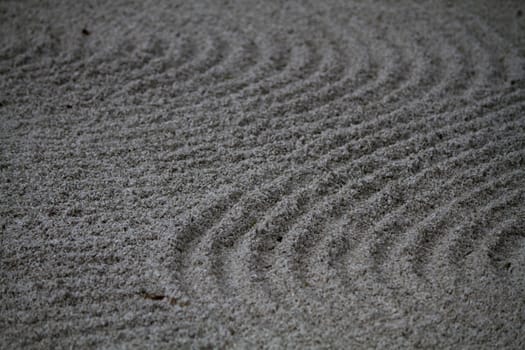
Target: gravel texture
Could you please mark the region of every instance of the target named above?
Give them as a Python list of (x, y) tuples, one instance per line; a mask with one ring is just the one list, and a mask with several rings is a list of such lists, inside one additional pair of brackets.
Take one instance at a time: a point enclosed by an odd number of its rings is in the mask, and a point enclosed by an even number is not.
[(121, 1), (0, 1), (0, 348), (299, 348), (383, 348), (525, 349), (525, 78), (525, 5), (520, 1)]

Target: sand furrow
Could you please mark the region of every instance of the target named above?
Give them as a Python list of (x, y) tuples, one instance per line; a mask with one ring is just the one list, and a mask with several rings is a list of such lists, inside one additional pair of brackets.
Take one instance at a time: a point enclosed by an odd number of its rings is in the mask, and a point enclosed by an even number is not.
[(525, 65), (523, 5), (517, 0), (413, 1), (306, 0), (298, 2), (235, 0), (78, 2), (28, 0), (23, 2), (0, 2), (0, 326), (0, 348), (278, 348), (431, 348), (522, 349), (524, 341), (524, 249)]
[[(423, 260), (428, 253), (427, 249), (431, 252), (436, 237), (425, 237), (424, 232), (413, 235), (411, 233), (420, 231), (420, 226), (437, 225), (437, 229), (441, 232), (445, 232), (449, 229), (448, 222), (445, 218), (450, 217), (454, 210), (456, 210), (466, 201), (474, 199), (479, 195), (483, 195), (484, 191), (490, 192), (499, 186), (502, 187), (509, 184), (518, 183), (523, 176), (523, 171), (519, 170), (515, 170), (494, 178), (470, 192), (436, 208), (421, 221), (417, 223), (404, 232), (401, 238), (405, 238), (403, 242), (396, 245), (393, 250), (386, 253), (389, 259), (394, 259), (400, 262), (396, 266), (392, 266), (392, 272), (388, 270), (386, 260), (382, 265), (377, 267), (378, 275), (385, 284), (391, 284), (392, 276), (399, 275), (403, 280), (411, 278), (412, 274), (417, 277), (421, 278)], [(519, 152), (514, 152), (510, 154), (519, 157), (523, 157), (523, 154)], [(415, 251), (416, 247), (422, 250), (415, 254), (410, 252)], [(424, 242), (425, 246), (419, 247), (417, 242)], [(441, 222), (444, 226), (439, 226)]]
[[(504, 219), (512, 213), (519, 212), (519, 205), (523, 199), (523, 190), (518, 189), (508, 193), (503, 193), (498, 197), (490, 201), (483, 207), (473, 212), (471, 221), (462, 220), (456, 226), (452, 227), (441, 237), (435, 242), (432, 251), (426, 251), (423, 260), (424, 265), (420, 266), (427, 274), (427, 282), (434, 284), (440, 283), (443, 278), (431, 280), (429, 276), (441, 274), (442, 276), (459, 275), (467, 269), (472, 262), (468, 261), (473, 258), (479, 258), (486, 261), (495, 257), (491, 252), (490, 244), (485, 244), (504, 233), (514, 234), (518, 237), (519, 218)], [(509, 256), (504, 253), (497, 256), (496, 260), (502, 261), (497, 268), (504, 267)]]
[[(399, 234), (408, 223), (404, 217), (409, 216), (402, 211), (409, 205), (405, 204), (394, 211), (392, 207), (404, 202), (404, 193), (410, 189), (397, 183), (396, 184), (390, 176), (386, 185), (361, 203), (358, 192), (348, 193), (353, 202), (350, 208), (346, 209), (347, 219), (351, 224), (351, 228), (346, 228), (345, 232), (350, 235), (357, 235), (350, 238), (354, 243), (365, 238), (369, 242), (374, 242), (372, 248), (363, 248), (367, 253), (374, 257), (374, 264), (383, 264), (375, 261), (381, 259), (382, 254), (388, 254), (391, 244), (391, 240), (395, 238), (395, 233)], [(318, 255), (308, 251), (314, 248), (316, 242), (322, 239), (323, 225), (318, 223), (316, 230), (310, 222), (308, 227), (294, 244), (301, 254), (293, 258), (294, 264), (290, 268), (294, 270), (301, 280), (305, 280), (309, 269), (304, 267), (312, 266), (311, 270), (318, 270), (314, 262), (319, 261)], [(329, 256), (323, 257), (326, 253), (321, 249), (321, 262), (329, 262), (330, 266), (336, 265), (337, 261)], [(318, 218), (333, 218), (338, 212), (332, 208), (328, 213), (318, 214)], [(432, 175), (427, 170), (434, 169), (438, 171), (443, 164), (439, 163), (435, 166), (424, 170), (425, 178)], [(344, 202), (338, 198), (342, 190), (332, 200), (338, 200), (338, 204), (331, 207), (340, 209)], [(382, 209), (378, 212), (370, 212), (364, 209), (370, 206)], [(373, 230), (365, 230), (364, 226), (371, 225), (377, 221), (377, 227), (373, 226)], [(304, 263), (300, 257), (310, 257), (311, 265)], [(335, 238), (335, 242), (345, 242), (348, 238)], [(335, 251), (335, 256), (340, 256), (341, 252)], [(472, 156), (470, 149), (467, 155)], [(347, 247), (343, 244), (339, 249)], [(415, 175), (419, 177), (420, 173)]]
[[(287, 220), (283, 222), (284, 228), (288, 227), (289, 228), (293, 223), (297, 222), (301, 223), (304, 222), (313, 215), (309, 212), (305, 213), (306, 208), (308, 208), (307, 204), (310, 202), (309, 198), (315, 198), (315, 194), (316, 192), (324, 196), (327, 194), (323, 194), (324, 190), (318, 191), (323, 188), (323, 183), (317, 183), (316, 184), (312, 184), (308, 187), (314, 192), (307, 197), (307, 199), (303, 199), (300, 206), (293, 206), (292, 209), (282, 206), (288, 211), (285, 211)], [(255, 237), (255, 241), (259, 240), (259, 246), (264, 247), (271, 247), (270, 253), (273, 257), (276, 251), (282, 254), (284, 251), (289, 250), (285, 248), (283, 249), (279, 246), (281, 241), (283, 241), (283, 233), (278, 233), (283, 231), (283, 227), (277, 226), (276, 228), (278, 231), (274, 233), (267, 228), (260, 230), (265, 231), (271, 231), (266, 234), (264, 234), (260, 237)], [(370, 175), (370, 179), (382, 179), (387, 174), (397, 168), (395, 166), (390, 168), (385, 169), (381, 169)], [(322, 214), (318, 214), (317, 218), (324, 220), (334, 217), (332, 216), (338, 212), (332, 208), (328, 214), (323, 211), (322, 210)], [(271, 258), (257, 258), (256, 261), (267, 261), (265, 268), (261, 270), (263, 272), (272, 266), (270, 262), (275, 260), (275, 257)], [(339, 211), (341, 211), (341, 201), (338, 196), (333, 199), (329, 196), (330, 201), (335, 201), (340, 204), (335, 205), (333, 204), (328, 205), (328, 207), (333, 208), (339, 208)], [(377, 195), (372, 197), (372, 199), (380, 198), (384, 198), (384, 192), (388, 189), (390, 184), (387, 184), (385, 188), (380, 190)], [(332, 178), (328, 177), (323, 179), (324, 183), (333, 186), (334, 179), (337, 183), (337, 176), (334, 175)], [(272, 215), (268, 221), (267, 227), (278, 224), (275, 220), (274, 216)], [(352, 199), (357, 200), (358, 196), (356, 191), (358, 187), (354, 186), (350, 186), (353, 191)], [(373, 180), (369, 180), (363, 183), (368, 186), (363, 188), (370, 190), (373, 186)], [(366, 155), (363, 159), (359, 159), (354, 160), (354, 164), (361, 161), (365, 164), (370, 158)], [(312, 222), (308, 220), (305, 226), (309, 232), (312, 228)], [(475, 130), (474, 134), (479, 134), (481, 130), (480, 126), (474, 123), (473, 125), (477, 127)], [(327, 206), (327, 204), (320, 205), (313, 203), (309, 204), (309, 206), (313, 206), (313, 208)], [(408, 156), (410, 157), (417, 163), (418, 155), (409, 154)], [(434, 130), (435, 133), (441, 133), (448, 134), (444, 130), (450, 127), (448, 126), (442, 130)], [(509, 127), (509, 125), (513, 125), (512, 121), (506, 123), (502, 125), (502, 128)], [(420, 150), (419, 157), (424, 157), (425, 150)], [(304, 236), (309, 238), (309, 243), (312, 244), (312, 240), (311, 234)], [(454, 140), (442, 140), (441, 143), (445, 144)], [(297, 261), (296, 266), (306, 266), (302, 263)], [(260, 272), (258, 275), (256, 272), (256, 279), (261, 280)], [(258, 255), (265, 253), (265, 249), (261, 250), (263, 251), (255, 253)], [(391, 181), (394, 180), (390, 174), (387, 178)], [(297, 195), (300, 199), (306, 196), (302, 194)], [(430, 144), (427, 149), (432, 149), (434, 145)], [(402, 159), (396, 161), (399, 163), (405, 161)], [(289, 199), (285, 196), (283, 202), (285, 202)], [(339, 169), (334, 169), (334, 174), (336, 174)], [(467, 153), (471, 153), (472, 149), (468, 149)], [(343, 196), (342, 199), (346, 201), (349, 200)], [(460, 137), (466, 137), (469, 134), (465, 134)], [(244, 281), (247, 281), (246, 276), (244, 276)], [(517, 125), (523, 125), (519, 121)], [(294, 198), (296, 195), (294, 194), (290, 197)], [(281, 213), (277, 212), (279, 213), (273, 214), (277, 216)], [(299, 228), (295, 227), (293, 231), (295, 231)], [(461, 125), (462, 130), (465, 125)], [(282, 243), (282, 244), (286, 244), (286, 240)], [(426, 171), (428, 168), (422, 168)], [(436, 166), (435, 168), (437, 169), (440, 167)], [(402, 147), (402, 144), (397, 146)], [(356, 182), (355, 181), (356, 185), (360, 182)], [(437, 160), (439, 158), (435, 155)], [(300, 245), (301, 247), (301, 243), (296, 243)], [(392, 149), (395, 150), (396, 146)], [(286, 239), (286, 233), (284, 237)], [(478, 157), (480, 155), (475, 155)], [(347, 187), (349, 185), (344, 185)], [(322, 224), (319, 226), (322, 227)], [(516, 123), (514, 120), (514, 124)], [(364, 165), (361, 167), (365, 167)], [(261, 265), (257, 265), (261, 267)]]

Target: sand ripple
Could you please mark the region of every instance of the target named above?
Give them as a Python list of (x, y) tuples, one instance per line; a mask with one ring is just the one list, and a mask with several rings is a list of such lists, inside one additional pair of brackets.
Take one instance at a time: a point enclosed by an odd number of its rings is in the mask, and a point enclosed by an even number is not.
[[(413, 1), (391, 2), (304, 1), (299, 4), (212, 3), (136, 5), (133, 17), (118, 12), (127, 6), (109, 5), (104, 12), (115, 15), (111, 21), (97, 15), (89, 38), (76, 38), (53, 27), (36, 38), (4, 39), (0, 52), (2, 144), (2, 173), (6, 197), (2, 202), (5, 247), (2, 251), (6, 311), (21, 315), (4, 333), (13, 345), (31, 313), (44, 317), (26, 343), (54, 344), (38, 335), (46, 331), (64, 344), (106, 345), (113, 333), (102, 334), (99, 327), (133, 328), (124, 343), (153, 330), (158, 344), (235, 346), (358, 347), (476, 346), (518, 348), (523, 344), (525, 228), (525, 58), (518, 34), (524, 31), (519, 18), (504, 31), (478, 10)], [(77, 297), (58, 297), (29, 311), (18, 294), (37, 272), (28, 272), (32, 264), (24, 246), (40, 251), (42, 285), (35, 287), (37, 301), (55, 284)], [(127, 309), (119, 297), (136, 306), (123, 326), (108, 315), (113, 304), (119, 316)], [(63, 314), (52, 322), (44, 316), (49, 308)], [(141, 317), (139, 304), (160, 309)], [(84, 18), (78, 7), (71, 16), (71, 21)], [(82, 271), (80, 282), (71, 277), (72, 271)], [(2, 5), (6, 13), (24, 9)], [(119, 21), (126, 18), (136, 25), (130, 28)], [(97, 269), (109, 275), (99, 281)], [(46, 226), (50, 237), (38, 236)], [(114, 295), (113, 303), (103, 296)]]

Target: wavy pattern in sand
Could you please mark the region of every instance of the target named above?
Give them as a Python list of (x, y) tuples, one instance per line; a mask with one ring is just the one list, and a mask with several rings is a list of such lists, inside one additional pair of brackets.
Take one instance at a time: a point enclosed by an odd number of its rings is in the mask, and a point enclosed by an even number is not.
[[(517, 214), (511, 205), (524, 195), (521, 189), (525, 123), (522, 117), (525, 107), (523, 90), (508, 86), (507, 67), (498, 59), (486, 38), (495, 34), (475, 17), (469, 23), (444, 17), (435, 17), (419, 6), (411, 14), (430, 36), (425, 38), (407, 26), (388, 31), (382, 22), (351, 25), (342, 20), (311, 22), (323, 40), (313, 38), (298, 49), (294, 40), (279, 42), (290, 47), (280, 51), (301, 52), (303, 61), (289, 60), (281, 73), (251, 84), (238, 89), (231, 85), (233, 95), (227, 93), (180, 110), (194, 112), (216, 103), (227, 109), (234, 100), (233, 110), (242, 114), (241, 131), (262, 125), (257, 135), (264, 142), (234, 148), (231, 155), (263, 153), (277, 145), (270, 158), (277, 162), (298, 164), (225, 202), (205, 204), (224, 208), (198, 231), (192, 223), (178, 232), (180, 239), (190, 239), (192, 243), (179, 249), (181, 255), (173, 265), (180, 275), (179, 285), (191, 294), (203, 291), (234, 305), (257, 303), (292, 310), (299, 300), (315, 303), (325, 298), (345, 299), (368, 279), (393, 290), (386, 299), (393, 302), (409, 283), (430, 294), (435, 286), (464, 270), (465, 258), (503, 229), (487, 225)], [(297, 125), (297, 132), (309, 133), (308, 141), (293, 145), (284, 140), (292, 125)], [(398, 9), (385, 7), (381, 12), (382, 18), (399, 16)], [(501, 255), (507, 248), (495, 241), (490, 249)], [(479, 215), (486, 219), (477, 223)], [(512, 195), (503, 195), (513, 189)]]
[[(6, 41), (0, 49), (2, 146), (1, 171), (22, 181), (6, 184), (9, 203), (1, 207), (14, 231), (1, 237), (9, 247), (18, 247), (24, 229), (34, 237), (23, 249), (46, 249), (38, 259), (51, 272), (49, 256), (58, 256), (66, 267), (60, 274), (43, 277), (73, 289), (49, 304), (72, 317), (49, 322), (50, 335), (69, 345), (82, 330), (66, 331), (70, 322), (85, 324), (71, 294), (83, 301), (95, 298), (100, 311), (82, 331), (94, 335), (102, 329), (113, 304), (85, 281), (73, 287), (76, 260), (89, 261), (81, 270), (87, 280), (96, 280), (107, 265), (99, 264), (99, 252), (121, 244), (123, 249), (102, 255), (116, 265), (125, 260), (126, 267), (110, 269), (103, 285), (121, 273), (128, 279), (107, 289), (123, 298), (140, 295), (146, 305), (157, 305), (134, 326), (138, 335), (158, 320), (159, 340), (172, 331), (180, 339), (203, 339), (213, 333), (211, 344), (223, 347), (256, 345), (301, 346), (424, 347), (484, 344), (488, 347), (514, 347), (525, 341), (517, 321), (525, 306), (516, 296), (525, 291), (523, 273), (525, 238), (525, 54), (510, 34), (496, 29), (478, 12), (437, 2), (361, 2), (341, 1), (255, 4), (228, 2), (222, 5), (199, 1), (189, 4), (165, 4), (141, 9), (154, 17), (128, 16), (134, 26), (96, 18), (104, 35), (84, 33), (85, 41), (44, 31), (41, 37)], [(29, 254), (6, 251), (3, 260), (19, 277), (28, 271), (15, 266)], [(58, 236), (43, 245), (38, 232), (46, 222), (57, 225), (46, 229)], [(18, 209), (23, 205), (39, 219), (23, 226)], [(72, 244), (65, 232), (73, 226), (71, 237), (87, 234), (94, 243)], [(8, 297), (7, 308), (16, 309), (17, 297)], [(106, 10), (123, 19), (117, 4)], [(41, 204), (47, 195), (57, 204)], [(60, 217), (55, 206), (67, 208)], [(40, 304), (36, 313), (50, 311)]]
[[(230, 109), (243, 115), (238, 127), (245, 132), (257, 128), (257, 142), (240, 144), (228, 150), (232, 156), (249, 163), (249, 156), (259, 152), (275, 162), (295, 165), (233, 196), (203, 205), (203, 211), (177, 231), (177, 240), (190, 242), (182, 246), (177, 245), (178, 255), (173, 264), (178, 276), (178, 286), (191, 295), (204, 292), (203, 299), (213, 297), (235, 305), (260, 304), (292, 310), (301, 302), (319, 303), (325, 298), (345, 299), (361, 287), (365, 279), (394, 290), (386, 294), (385, 302), (395, 304), (407, 284), (431, 294), (433, 288), (465, 269), (466, 257), (480, 249), (490, 249), (489, 256), (504, 260), (508, 250), (500, 240), (489, 238), (506, 229), (495, 225), (500, 220), (517, 215), (515, 207), (522, 196), (525, 124), (522, 116), (525, 109), (524, 91), (508, 85), (508, 68), (495, 54), (493, 44), (485, 38), (497, 35), (474, 17), (468, 22), (433, 16), (423, 7), (415, 7), (411, 15), (429, 37), (423, 37), (409, 27), (389, 28), (380, 19), (377, 23), (349, 22), (335, 15), (334, 21), (312, 21), (308, 24), (317, 31), (310, 41), (300, 43), (294, 38), (277, 42), (284, 47), (271, 50), (290, 53), (280, 70), (262, 64), (268, 71), (254, 67), (262, 76), (248, 83), (240, 69), (230, 85), (220, 84), (224, 91), (189, 107), (186, 101), (179, 111), (195, 113), (217, 105), (217, 114)], [(285, 141), (292, 129), (309, 136), (295, 144)], [(399, 17), (399, 9), (386, 7), (379, 12), (382, 19)], [(201, 226), (197, 221), (211, 211), (216, 213)], [(194, 129), (195, 143), (203, 143), (201, 130)], [(212, 167), (216, 160), (203, 158), (203, 162)], [(489, 271), (492, 258), (482, 261)], [(371, 11), (369, 7), (359, 7), (359, 11)], [(513, 219), (511, 227), (521, 226)]]

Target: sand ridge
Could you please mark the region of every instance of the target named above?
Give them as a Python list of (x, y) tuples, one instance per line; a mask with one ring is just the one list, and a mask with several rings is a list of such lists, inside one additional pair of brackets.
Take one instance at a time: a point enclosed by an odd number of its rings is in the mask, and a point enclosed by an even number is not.
[(459, 4), (443, 1), (266, 1), (198, 1), (190, 2), (91, 1), (75, 4), (62, 1), (0, 2), (0, 67), (1, 285), (0, 348), (135, 347), (176, 348), (522, 348), (525, 344), (525, 215), (525, 24), (520, 1), (469, 1)]

